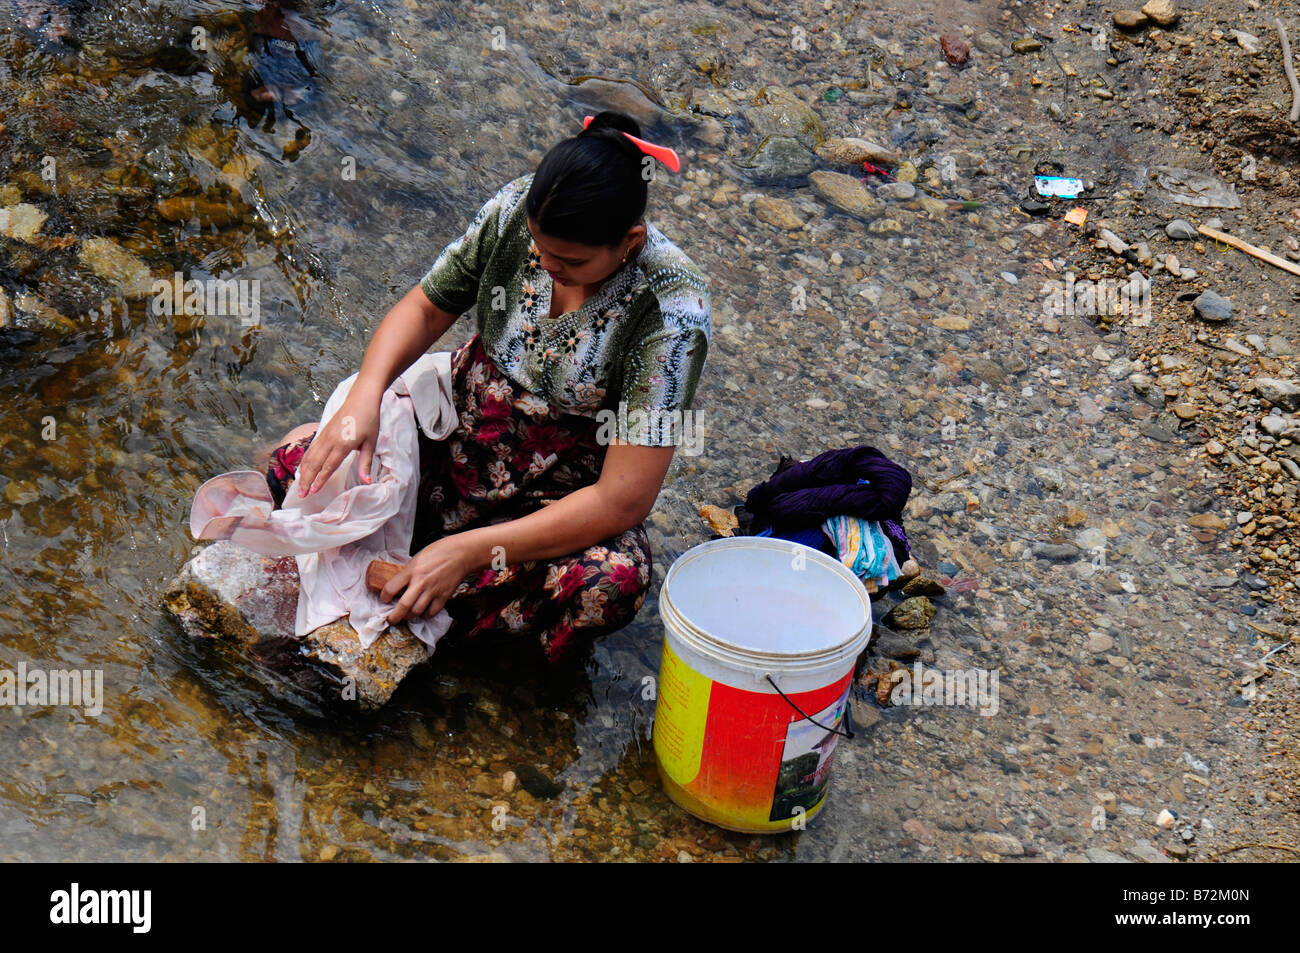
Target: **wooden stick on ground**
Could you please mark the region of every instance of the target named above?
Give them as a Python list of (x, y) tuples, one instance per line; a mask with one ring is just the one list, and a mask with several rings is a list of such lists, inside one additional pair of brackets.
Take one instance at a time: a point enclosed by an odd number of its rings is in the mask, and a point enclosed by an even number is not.
[(1300, 850), (1294, 847), (1280, 844), (1266, 843), (1257, 843), (1259, 842), (1239, 845), (1222, 850), (1209, 855), (1206, 860), (1212, 860), (1220, 856), (1240, 850), (1251, 848), (1266, 848), (1292, 852), (1300, 854)]
[(1297, 79), (1286, 29), (1280, 19), (1275, 19), (1275, 26), (1279, 34), (1283, 58), (1283, 63), (1287, 78), (1290, 84), (1293, 97), (1293, 102), (1289, 117), (1292, 123), (1300, 121), (1300, 83)]
[(1281, 258), (1240, 239), (1221, 231), (1203, 225), (1198, 227), (1198, 232), (1217, 241), (1243, 251), (1252, 256), (1300, 277), (1300, 266), (1294, 263)]

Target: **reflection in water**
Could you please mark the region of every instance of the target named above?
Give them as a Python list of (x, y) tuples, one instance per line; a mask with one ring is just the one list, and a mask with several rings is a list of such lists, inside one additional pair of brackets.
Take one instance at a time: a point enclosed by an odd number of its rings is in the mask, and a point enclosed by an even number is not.
[(313, 79), (318, 73), (319, 43), (307, 38), (305, 22), (294, 8), (295, 4), (266, 0), (255, 14), (251, 43), (257, 57), (253, 70), (244, 76), (243, 88), (248, 100), (266, 110), (278, 102), (287, 109), (304, 101), (314, 90)]

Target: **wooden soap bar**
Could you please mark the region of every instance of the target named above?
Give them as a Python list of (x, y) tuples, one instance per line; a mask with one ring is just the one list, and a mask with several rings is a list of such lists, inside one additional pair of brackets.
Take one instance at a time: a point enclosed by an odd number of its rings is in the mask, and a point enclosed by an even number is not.
[(391, 578), (404, 568), (401, 565), (380, 559), (376, 559), (371, 561), (367, 568), (365, 581), (368, 589), (377, 592), (382, 591)]

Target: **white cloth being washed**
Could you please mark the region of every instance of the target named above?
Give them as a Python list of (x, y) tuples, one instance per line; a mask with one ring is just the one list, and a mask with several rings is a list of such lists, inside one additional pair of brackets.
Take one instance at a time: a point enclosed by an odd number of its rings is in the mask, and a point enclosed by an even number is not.
[[(450, 353), (425, 353), (384, 392), (381, 401), (379, 434), (371, 467), (371, 484), (361, 483), (357, 474), (358, 451), (351, 451), (317, 492), (302, 499), (296, 483), (289, 488), (282, 508), (276, 510), (264, 473), (250, 470), (231, 471), (208, 480), (196, 492), (190, 515), (190, 531), (197, 540), (227, 539), (265, 556), (296, 556), (300, 585), (295, 631), (297, 637), (346, 616), (366, 649), (387, 629), (386, 615), (394, 608), (365, 586), (365, 571), (373, 558), (407, 564), (414, 525), (419, 478), (419, 444), (416, 425), (431, 439), (443, 440), (455, 429), (457, 418), (452, 391)], [(408, 617), (410, 631), (432, 649), (453, 621), (445, 609), (432, 618)], [(322, 429), (342, 405), (357, 375), (340, 382), (325, 406), (320, 423)]]

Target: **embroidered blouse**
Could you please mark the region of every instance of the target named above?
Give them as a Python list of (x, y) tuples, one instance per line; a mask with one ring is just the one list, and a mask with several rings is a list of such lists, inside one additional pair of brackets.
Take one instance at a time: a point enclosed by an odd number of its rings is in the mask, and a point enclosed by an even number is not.
[(532, 180), (531, 173), (504, 185), (478, 212), (463, 235), (444, 249), (420, 283), (431, 303), (455, 315), (476, 308), (477, 327), (486, 351), (503, 374), (565, 412), (616, 420), (620, 439), (643, 446), (668, 446), (680, 443), (684, 416), (691, 408), (711, 335), (711, 304), (706, 280), (689, 258), (649, 222), (643, 251), (624, 265), (576, 310), (549, 318), (553, 281), (541, 265), (541, 255), (528, 229), (525, 197)]

